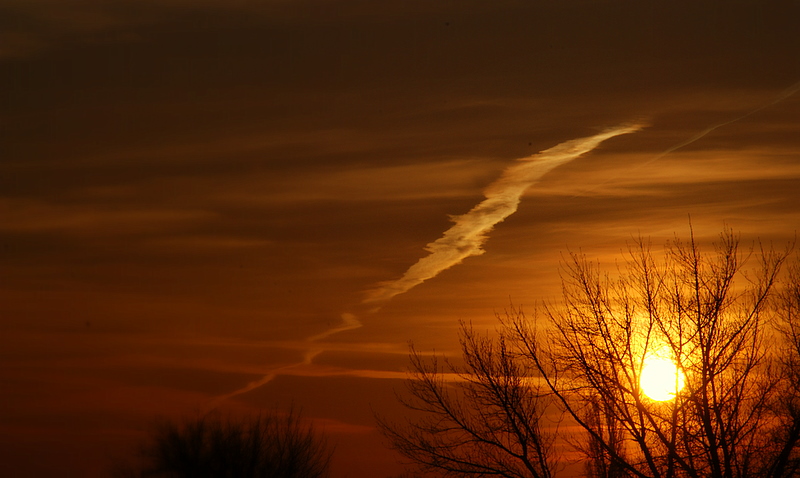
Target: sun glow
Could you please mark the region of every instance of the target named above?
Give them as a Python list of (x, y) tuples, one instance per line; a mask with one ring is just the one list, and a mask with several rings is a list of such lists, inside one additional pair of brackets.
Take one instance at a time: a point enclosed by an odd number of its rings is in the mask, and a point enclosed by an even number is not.
[(685, 378), (683, 373), (676, 364), (672, 357), (672, 355), (665, 347), (653, 353), (648, 353), (644, 358), (640, 379), (640, 385), (642, 390), (646, 396), (655, 401), (665, 401), (673, 399), (676, 395), (684, 386)]

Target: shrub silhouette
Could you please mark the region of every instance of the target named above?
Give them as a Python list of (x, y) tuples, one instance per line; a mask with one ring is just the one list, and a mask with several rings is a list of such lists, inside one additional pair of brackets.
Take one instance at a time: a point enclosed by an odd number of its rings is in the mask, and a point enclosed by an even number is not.
[(298, 411), (291, 410), (285, 414), (274, 412), (241, 419), (212, 417), (208, 416), (182, 422), (165, 421), (158, 426), (148, 442), (142, 447), (140, 465), (117, 474), (127, 477), (213, 478), (327, 478), (331, 452), (324, 438), (317, 434), (311, 425), (304, 423)]

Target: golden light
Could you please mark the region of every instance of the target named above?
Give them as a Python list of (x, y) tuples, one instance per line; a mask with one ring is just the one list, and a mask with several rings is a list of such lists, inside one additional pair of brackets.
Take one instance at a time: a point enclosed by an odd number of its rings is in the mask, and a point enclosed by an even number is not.
[(679, 368), (673, 359), (671, 354), (668, 349), (662, 348), (655, 352), (647, 354), (644, 360), (640, 378), (640, 386), (645, 395), (652, 400), (657, 401), (664, 401), (673, 399), (679, 391), (683, 388), (685, 380), (684, 374)]

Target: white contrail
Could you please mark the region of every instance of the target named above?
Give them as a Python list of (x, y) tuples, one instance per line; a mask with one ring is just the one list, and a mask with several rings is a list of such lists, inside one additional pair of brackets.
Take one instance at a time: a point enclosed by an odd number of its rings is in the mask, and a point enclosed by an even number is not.
[(602, 132), (593, 136), (570, 140), (528, 157), (518, 159), (517, 163), (505, 169), (500, 178), (488, 186), (484, 193), (486, 198), (467, 213), (452, 218), (455, 224), (437, 240), (429, 244), (425, 248), (430, 254), (411, 266), (400, 279), (382, 283), (368, 294), (363, 302), (372, 304), (384, 302), (399, 294), (406, 292), (422, 282), (459, 263), (467, 257), (483, 254), (482, 246), (493, 227), (516, 211), (523, 193), (546, 173), (557, 167), (573, 160), (597, 147), (600, 143), (612, 137), (637, 131), (643, 126), (636, 124), (625, 124)]
[[(371, 293), (364, 303), (374, 303), (383, 302), (406, 291), (446, 269), (460, 263), (464, 258), (484, 253), (481, 247), (486, 239), (486, 235), (497, 224), (516, 211), (523, 193), (549, 171), (594, 149), (606, 139), (639, 130), (641, 125), (629, 124), (606, 130), (594, 136), (570, 140), (531, 156), (519, 159), (517, 163), (505, 169), (500, 178), (488, 186), (484, 193), (486, 198), (466, 214), (452, 218), (455, 224), (439, 239), (425, 247), (431, 254), (415, 263), (400, 279), (386, 283)], [(342, 324), (305, 339), (308, 346), (301, 361), (273, 369), (262, 377), (237, 390), (214, 398), (207, 405), (206, 410), (210, 412), (229, 399), (256, 389), (270, 382), (283, 372), (312, 363), (313, 359), (326, 349), (314, 343), (344, 331), (358, 328), (363, 325), (354, 314), (342, 313)]]
[[(368, 294), (362, 303), (379, 304), (407, 291), (428, 279), (472, 256), (485, 253), (482, 247), (493, 227), (515, 212), (525, 191), (548, 172), (557, 167), (573, 160), (595, 148), (606, 139), (640, 130), (643, 124), (626, 124), (608, 129), (594, 136), (570, 140), (528, 157), (518, 159), (517, 163), (505, 169), (500, 178), (488, 186), (484, 193), (486, 198), (467, 213), (452, 218), (455, 224), (437, 240), (429, 244), (425, 248), (430, 254), (411, 266), (399, 280), (383, 282)], [(305, 339), (308, 345), (302, 361), (274, 369), (259, 379), (239, 389), (211, 400), (207, 407), (208, 412), (213, 410), (226, 400), (258, 388), (270, 382), (283, 371), (311, 364), (314, 358), (325, 350), (313, 343), (344, 331), (358, 328), (363, 325), (354, 314), (342, 313), (342, 324)], [(739, 116), (707, 128), (684, 141), (669, 148), (647, 161), (636, 166), (638, 168), (658, 160), (675, 151), (697, 141), (717, 129), (742, 120), (766, 108), (783, 101), (800, 92), (800, 81), (783, 91), (774, 99)]]

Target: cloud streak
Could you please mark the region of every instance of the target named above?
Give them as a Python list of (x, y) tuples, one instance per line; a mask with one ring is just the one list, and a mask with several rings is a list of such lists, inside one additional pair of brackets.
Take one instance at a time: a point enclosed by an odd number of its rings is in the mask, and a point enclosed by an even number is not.
[(381, 304), (400, 294), (404, 293), (423, 282), (434, 277), (443, 271), (461, 262), (468, 257), (483, 254), (482, 246), (488, 238), (487, 234), (499, 223), (515, 212), (525, 191), (540, 180), (546, 173), (587, 153), (609, 138), (637, 131), (643, 126), (639, 124), (626, 124), (605, 130), (595, 135), (567, 141), (533, 155), (518, 159), (515, 164), (505, 169), (500, 177), (484, 190), (485, 199), (465, 214), (452, 217), (454, 225), (444, 233), (442, 237), (429, 244), (425, 248), (430, 254), (411, 266), (400, 279), (381, 283), (367, 295), (363, 302), (367, 304)]
[[(466, 257), (483, 254), (482, 246), (493, 227), (515, 212), (525, 191), (539, 180), (543, 175), (557, 167), (567, 163), (596, 148), (600, 143), (612, 137), (637, 131), (643, 126), (637, 124), (627, 124), (605, 130), (593, 136), (570, 140), (528, 157), (518, 159), (515, 164), (505, 169), (500, 177), (484, 190), (485, 199), (467, 213), (453, 218), (455, 225), (445, 232), (441, 238), (425, 246), (430, 254), (411, 266), (400, 279), (383, 283), (369, 294), (363, 304), (379, 304), (407, 291), (426, 280), (434, 277), (444, 270), (458, 264)], [(279, 375), (309, 373), (300, 369), (312, 365), (313, 359), (326, 349), (316, 343), (333, 335), (363, 326), (360, 320), (352, 313), (342, 313), (341, 324), (305, 339), (306, 350), (302, 361), (274, 369), (260, 378), (239, 389), (212, 399), (206, 408), (211, 411), (229, 399), (256, 389), (270, 382)]]

